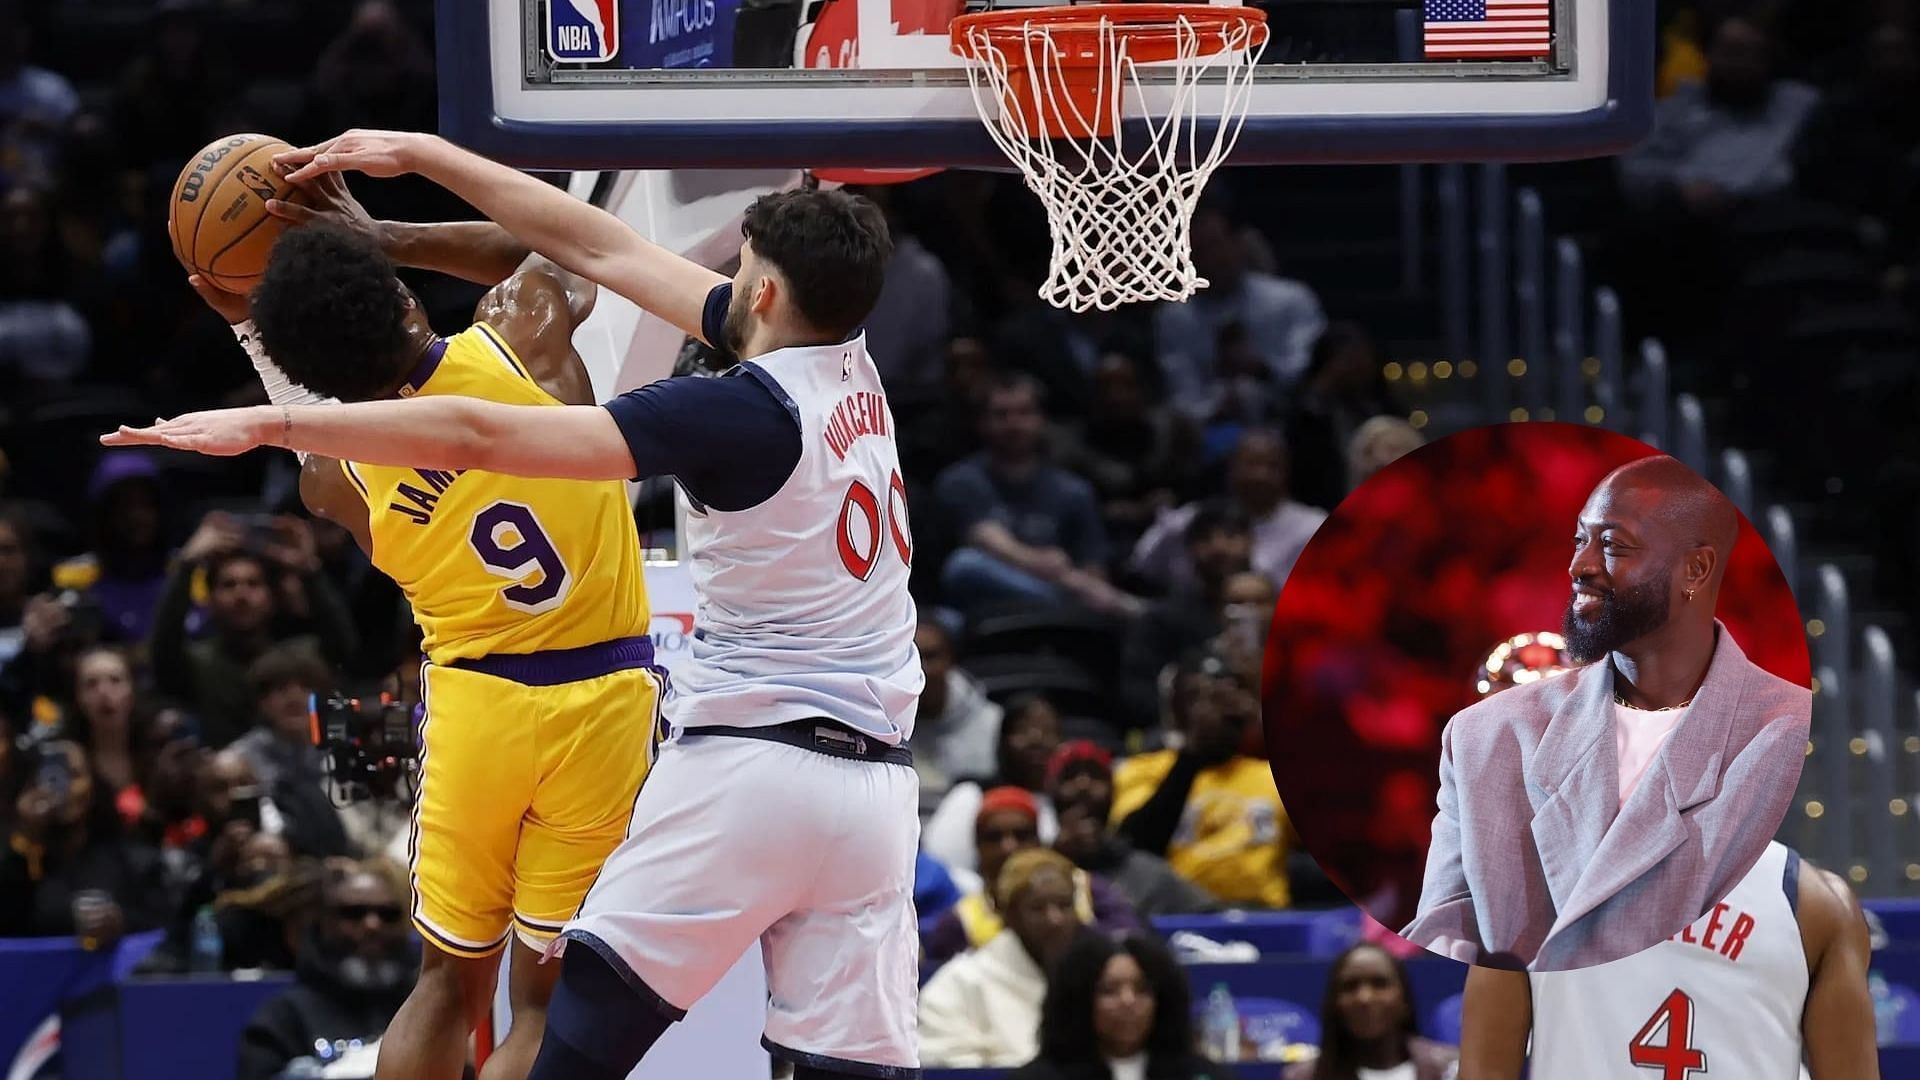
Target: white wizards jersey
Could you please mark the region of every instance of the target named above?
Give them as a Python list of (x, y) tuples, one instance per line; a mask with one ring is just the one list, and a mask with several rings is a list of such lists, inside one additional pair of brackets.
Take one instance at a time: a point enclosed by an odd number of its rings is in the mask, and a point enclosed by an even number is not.
[(1531, 974), (1533, 1007), (1532, 1076), (1555, 1080), (1797, 1080), (1801, 1075), (1801, 1019), (1810, 979), (1797, 916), (1799, 856), (1775, 841), (1729, 895), (1684, 931), (1629, 958), (1577, 970)]
[(891, 746), (908, 741), (924, 679), (914, 639), (918, 613), (907, 589), (913, 546), (893, 422), (879, 376), (861, 335), (841, 344), (781, 349), (744, 363), (741, 377), (756, 378), (786, 405), (801, 426), (801, 455), (793, 471), (775, 496), (748, 510), (729, 512), (703, 507), (680, 490), (685, 513), (684, 543), (698, 599), (690, 658), (675, 663), (665, 712), (673, 727), (760, 726), (827, 717)]

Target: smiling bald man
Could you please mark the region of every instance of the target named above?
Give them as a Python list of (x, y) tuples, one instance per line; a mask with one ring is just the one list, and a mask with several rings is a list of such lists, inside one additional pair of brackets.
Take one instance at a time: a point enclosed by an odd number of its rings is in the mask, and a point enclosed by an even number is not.
[(1663, 455), (1638, 460), (1610, 473), (1590, 494), (1576, 524), (1564, 634), (1580, 669), (1491, 696), (1454, 716), (1443, 733), (1439, 794), (1420, 905), (1403, 937), (1454, 959), (1495, 967), (1553, 971), (1585, 967), (1627, 957), (1679, 932), (1726, 895), (1757, 861), (1783, 819), (1798, 781), (1810, 726), (1811, 692), (1752, 664), (1714, 613), (1740, 522), (1727, 498), (1681, 462)]

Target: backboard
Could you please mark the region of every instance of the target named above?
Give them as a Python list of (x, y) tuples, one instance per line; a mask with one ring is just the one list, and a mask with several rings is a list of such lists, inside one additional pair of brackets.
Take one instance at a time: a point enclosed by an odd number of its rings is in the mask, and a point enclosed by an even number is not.
[[(438, 37), (442, 134), (492, 157), (529, 168), (1007, 167), (975, 110), (962, 61), (949, 47), (947, 25), (960, 13), (985, 9), (989, 0), (439, 0)], [(1643, 135), (1652, 111), (1653, 5), (1647, 0), (1262, 0), (1271, 36), (1255, 78), (1246, 125), (1229, 164), (1546, 160), (1615, 153)]]

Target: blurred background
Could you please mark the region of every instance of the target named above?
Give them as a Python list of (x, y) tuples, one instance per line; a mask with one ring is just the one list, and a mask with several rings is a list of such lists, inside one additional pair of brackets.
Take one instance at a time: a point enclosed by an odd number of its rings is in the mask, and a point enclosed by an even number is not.
[[(1728, 491), (1768, 541), (1800, 603), (1817, 681), (1815, 742), (1787, 838), (1855, 883), (1876, 916), (1875, 1003), (1891, 1077), (1920, 1050), (1920, 845), (1913, 826), (1920, 748), (1913, 677), (1920, 585), (1920, 426), (1915, 426), (1920, 80), (1911, 0), (1661, 3), (1659, 112), (1651, 139), (1622, 159), (1532, 167), (1393, 166), (1223, 170), (1194, 222), (1194, 257), (1214, 286), (1190, 302), (1071, 317), (1034, 299), (1048, 250), (1040, 207), (1008, 176), (954, 171), (871, 193), (888, 208), (900, 243), (868, 335), (889, 386), (914, 513), (919, 644), (930, 677), (915, 744), (925, 795), (920, 895), (927, 994), (938, 1003), (1005, 955), (1052, 956), (1044, 927), (1006, 926), (992, 888), (1048, 878), (1023, 851), (1047, 847), (1069, 862), (1075, 920), (1133, 934), (1154, 999), (1244, 1077), (1273, 1077), (1337, 1030), (1411, 1060), (1403, 1027), (1361, 1032), (1338, 989), (1364, 966), (1411, 1024), (1442, 1044), (1457, 1038), (1460, 966), (1353, 946), (1375, 932), (1300, 849), (1265, 764), (1258, 715), (1261, 649), (1275, 599), (1306, 542), (1353, 484), (1425, 440), (1492, 421), (1559, 418), (1604, 427), (1672, 451)], [(358, 1075), (410, 977), (403, 804), (337, 805), (304, 738), (309, 691), (413, 693), (417, 636), (398, 596), (339, 532), (301, 513), (287, 456), (101, 455), (95, 437), (120, 422), (263, 398), (231, 334), (189, 292), (164, 240), (165, 198), (182, 161), (215, 135), (251, 129), (306, 143), (352, 126), (433, 129), (437, 113), (431, 3), (327, 0), (0, 0), (0, 791), (0, 1059), (22, 1077)], [(1047, 969), (1030, 963), (1016, 994), (924, 1025), (929, 1066), (1016, 1067), (1032, 1056)], [(354, 186), (374, 216), (418, 221), (471, 215), (431, 185), (402, 180)], [(443, 277), (407, 274), (443, 332), (466, 326), (479, 290)], [(647, 545), (672, 555), (671, 519), (654, 484), (637, 501)], [(1424, 830), (1431, 803), (1412, 786), (1382, 791), (1393, 821)], [(1069, 995), (1110, 959), (1081, 951), (1057, 969)], [(29, 791), (59, 795), (58, 822), (21, 822), (17, 807)], [(1537, 503), (1538, 491), (1487, 490), (1489, 512)]]

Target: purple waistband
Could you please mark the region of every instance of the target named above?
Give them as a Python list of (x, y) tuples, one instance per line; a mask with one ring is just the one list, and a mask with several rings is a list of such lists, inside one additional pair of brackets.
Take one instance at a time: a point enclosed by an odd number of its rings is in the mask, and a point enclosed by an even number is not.
[(634, 636), (576, 648), (524, 654), (505, 654), (455, 660), (445, 666), (482, 673), (530, 686), (554, 686), (597, 678), (620, 671), (654, 666), (654, 647), (648, 636)]

